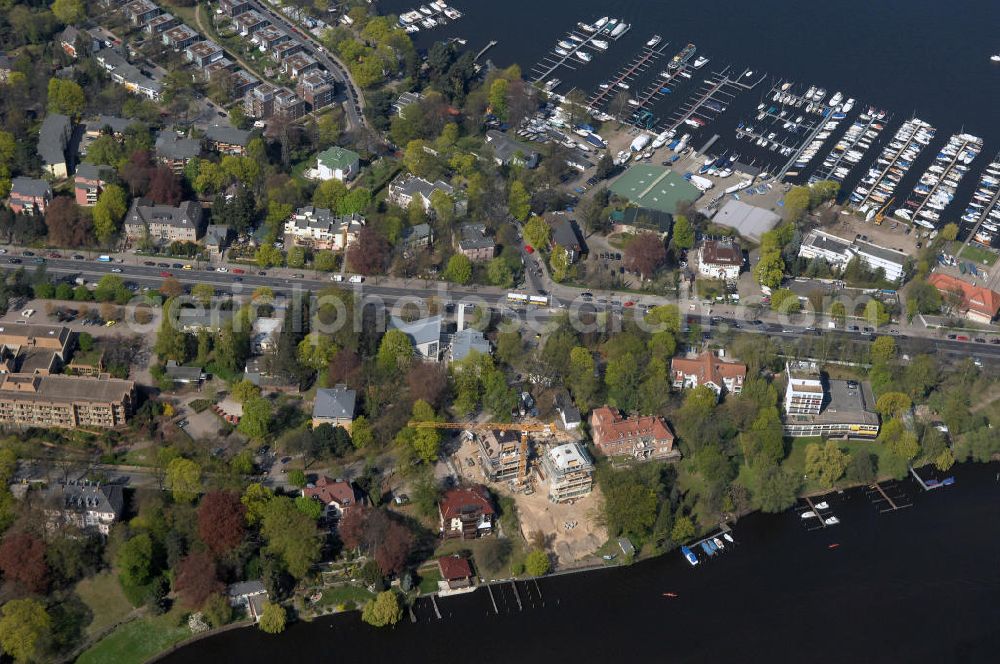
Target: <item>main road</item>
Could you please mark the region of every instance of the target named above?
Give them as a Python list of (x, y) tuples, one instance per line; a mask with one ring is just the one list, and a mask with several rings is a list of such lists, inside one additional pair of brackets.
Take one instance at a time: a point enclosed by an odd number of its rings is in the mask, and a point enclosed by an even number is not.
[(249, 0), (250, 7), (265, 16), (290, 36), (292, 40), (298, 43), (328, 71), (344, 88), (347, 102), (344, 106), (349, 128), (361, 127), (366, 123), (363, 115), (364, 99), (346, 66), (330, 52), (304, 28), (294, 24), (286, 17), (273, 9), (270, 5), (253, 0)]

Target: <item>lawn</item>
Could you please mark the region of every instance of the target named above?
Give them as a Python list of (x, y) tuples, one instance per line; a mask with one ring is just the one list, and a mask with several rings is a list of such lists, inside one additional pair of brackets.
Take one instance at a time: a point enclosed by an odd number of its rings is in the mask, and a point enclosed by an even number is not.
[(316, 604), (317, 607), (336, 606), (352, 601), (355, 605), (360, 606), (364, 604), (375, 596), (365, 588), (351, 585), (343, 585), (324, 590), (321, 598)]
[(997, 260), (997, 253), (986, 248), (971, 244), (963, 248), (958, 258), (963, 258), (983, 266), (983, 264), (992, 266)]
[(118, 628), (80, 656), (77, 664), (141, 664), (176, 643), (190, 636), (191, 632), (186, 626), (180, 627), (176, 626), (177, 616), (173, 611), (164, 615), (134, 620)]
[(93, 637), (112, 625), (120, 621), (133, 610), (122, 591), (117, 578), (108, 571), (78, 582), (76, 589), (76, 593), (90, 609), (93, 615), (93, 619), (86, 629), (88, 637)]
[(437, 592), (439, 590), (438, 583), (441, 578), (440, 569), (436, 567), (429, 567), (424, 571), (420, 573), (421, 577), (419, 588), (421, 594), (428, 594)]
[[(825, 444), (821, 437), (792, 438), (791, 452), (783, 464), (786, 468), (791, 469), (800, 475), (804, 475), (806, 448), (810, 443)], [(886, 448), (881, 444), (874, 441), (852, 440), (847, 441), (837, 440), (839, 447), (852, 455), (861, 452), (870, 452), (879, 457), (881, 469), (881, 456)], [(802, 488), (802, 492), (808, 493), (822, 490), (826, 488), (819, 485), (813, 479), (809, 477)]]

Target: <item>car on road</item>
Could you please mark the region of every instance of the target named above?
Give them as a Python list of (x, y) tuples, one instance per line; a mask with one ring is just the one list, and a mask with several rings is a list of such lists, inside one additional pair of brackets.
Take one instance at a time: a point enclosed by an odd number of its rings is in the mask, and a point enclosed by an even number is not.
[(13, 257), (8, 259), (8, 263), (13, 264), (19, 264), (23, 261), (19, 258)]
[(222, 273), (226, 273), (228, 272), (228, 268), (224, 266), (219, 266), (221, 267), (216, 268), (216, 271)]
[(245, 274), (245, 270), (240, 268), (233, 268), (232, 271), (235, 274), (242, 275), (240, 274)]
[(981, 337), (977, 337), (976, 339), (975, 337), (975, 342), (980, 343), (986, 343), (986, 339)]
[(292, 275), (292, 278), (297, 279), (302, 279), (304, 278), (304, 274), (301, 273), (297, 273)]
[(859, 327), (855, 325), (852, 325), (848, 327), (848, 330), (852, 332), (857, 332), (859, 331)]
[(259, 271), (257, 273), (258, 276), (267, 276), (267, 272), (263, 270)]
[(52, 252), (47, 256), (54, 259), (58, 259), (62, 258), (62, 255), (56, 252)]
[(530, 254), (534, 253), (534, 248), (530, 245), (525, 244), (524, 247), (525, 251)]
[(951, 340), (955, 340), (957, 337), (957, 335), (952, 333), (947, 335), (947, 339)]
[(179, 263), (175, 263), (170, 266), (174, 269), (183, 269), (183, 264)]
[(286, 464), (291, 461), (291, 457), (289, 456), (285, 456), (287, 457), (283, 457), (280, 461), (283, 465)]
[(0, 248), (0, 255), (6, 254), (7, 253), (7, 249), (3, 248)]
[(867, 333), (871, 333), (875, 331), (875, 330), (873, 327), (867, 326), (863, 328), (863, 331)]
[(956, 338), (957, 342), (958, 341), (966, 342), (969, 341), (969, 337), (966, 335), (958, 335)]
[(164, 268), (169, 268), (170, 266), (170, 264), (166, 263), (157, 263), (157, 267)]
[(30, 251), (24, 251), (23, 250), (22, 255), (26, 257), (31, 257), (35, 256), (35, 253)]
[(167, 278), (172, 277), (172, 273), (171, 273), (167, 271), (160, 271), (159, 276), (163, 278)]
[(37, 264), (44, 264), (46, 261), (46, 259), (41, 257), (38, 257), (34, 258), (33, 262)]
[(119, 267), (115, 267), (110, 270), (114, 273), (122, 273), (123, 271), (123, 269)]
[(72, 256), (73, 260), (85, 260), (85, 256), (79, 254), (75, 254)]
[(157, 265), (156, 264), (154, 261), (144, 261), (143, 264), (144, 266), (148, 266), (152, 267)]
[(235, 276), (232, 280), (236, 283), (242, 283), (243, 281), (242, 277), (238, 276)]
[(21, 316), (25, 318), (29, 318), (35, 314), (37, 312), (33, 309), (27, 309), (21, 312)]
[(186, 264), (181, 268), (184, 270), (193, 270), (193, 266), (190, 264)]
[(118, 322), (114, 320), (108, 320), (105, 324), (104, 326), (108, 328), (113, 327)]

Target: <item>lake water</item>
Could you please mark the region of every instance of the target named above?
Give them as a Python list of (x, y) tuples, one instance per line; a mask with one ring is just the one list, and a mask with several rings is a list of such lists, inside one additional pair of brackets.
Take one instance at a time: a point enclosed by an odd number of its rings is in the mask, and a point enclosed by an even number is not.
[[(671, 94), (658, 96), (651, 108), (659, 123), (669, 122), (674, 111), (694, 97), (704, 78), (729, 65), (737, 75), (748, 69), (767, 79), (755, 89), (729, 101), (727, 110), (702, 129), (680, 128), (694, 135), (691, 144), (700, 149), (712, 136), (719, 136), (710, 153), (739, 153), (741, 160), (773, 173), (788, 159), (736, 137), (738, 122), (751, 123), (770, 86), (777, 81), (793, 81), (798, 92), (814, 85), (858, 100), (853, 112), (828, 139), (816, 158), (791, 181), (805, 181), (860, 112), (872, 105), (889, 114), (881, 136), (844, 182), (845, 190), (852, 187), (903, 120), (915, 115), (937, 127), (937, 139), (925, 149), (896, 192), (904, 198), (949, 136), (962, 130), (986, 139), (983, 154), (972, 165), (948, 212), (948, 221), (961, 215), (984, 166), (1000, 149), (1000, 65), (989, 61), (990, 55), (1000, 52), (1000, 3), (989, 0), (843, 0), (827, 3), (762, 0), (752, 3), (712, 0), (684, 3), (625, 0), (614, 3), (581, 0), (571, 3), (512, 0), (498, 4), (456, 0), (452, 4), (465, 13), (460, 20), (414, 35), (418, 47), (427, 49), (434, 41), (457, 37), (468, 39), (467, 48), (477, 51), (492, 39), (499, 42), (486, 56), (498, 65), (520, 64), (527, 78), (534, 78), (533, 67), (581, 21), (590, 22), (609, 14), (631, 23), (631, 29), (605, 52), (596, 52), (591, 63), (571, 62), (573, 70), (561, 67), (551, 75), (563, 81), (555, 90), (562, 94), (579, 87), (588, 98), (639, 52), (654, 33), (669, 43), (663, 56), (630, 85), (630, 95), (650, 89), (671, 56), (691, 41), (711, 61), (688, 81), (678, 80)], [(382, 0), (380, 10), (399, 13), (415, 7), (412, 0)], [(792, 137), (776, 126), (778, 136), (791, 146), (804, 132)]]
[(417, 604), (418, 623), (406, 619), (394, 628), (378, 630), (365, 626), (356, 612), (291, 626), (284, 634), (273, 638), (253, 629), (237, 630), (203, 640), (168, 657), (167, 662), (233, 661), (272, 664), (292, 654), (299, 661), (405, 661), (414, 663), (599, 661), (686, 662), (729, 661), (806, 662), (994, 662), (1000, 643), (1000, 539), (993, 530), (1000, 517), (1000, 485), (997, 464), (958, 467), (957, 485), (924, 494), (910, 478), (889, 493), (913, 507), (883, 514), (862, 489), (825, 498), (842, 524), (809, 532), (795, 510), (778, 515), (753, 514), (734, 527), (736, 545), (693, 569), (677, 553), (628, 567), (518, 583), (523, 610), (519, 610), (510, 586), (494, 589), (500, 613), (495, 613), (487, 590), (437, 601), (443, 616), (438, 620), (426, 600)]

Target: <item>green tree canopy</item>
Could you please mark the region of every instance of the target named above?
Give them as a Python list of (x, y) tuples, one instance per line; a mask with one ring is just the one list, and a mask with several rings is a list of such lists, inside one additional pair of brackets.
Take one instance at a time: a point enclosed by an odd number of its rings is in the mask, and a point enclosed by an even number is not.
[(29, 662), (38, 660), (44, 639), (49, 635), (53, 621), (42, 603), (35, 599), (27, 598), (25, 599), (12, 599), (6, 602), (0, 610), (0, 648), (19, 662)]
[(201, 473), (201, 467), (194, 461), (181, 457), (177, 457), (170, 462), (167, 467), (165, 480), (166, 486), (172, 493), (175, 500), (179, 502), (191, 502), (202, 492)]
[(362, 621), (376, 627), (381, 627), (396, 624), (402, 617), (402, 610), (397, 596), (393, 590), (387, 590), (380, 593), (366, 604), (362, 611)]
[(261, 631), (271, 634), (277, 634), (283, 632), (286, 626), (287, 616), (285, 608), (281, 605), (273, 602), (265, 602), (263, 608), (258, 625)]

